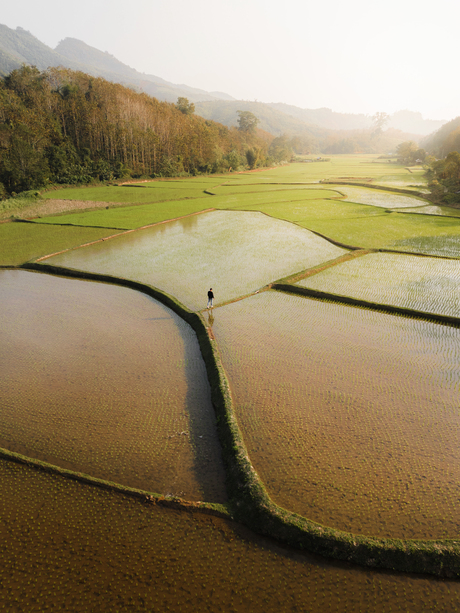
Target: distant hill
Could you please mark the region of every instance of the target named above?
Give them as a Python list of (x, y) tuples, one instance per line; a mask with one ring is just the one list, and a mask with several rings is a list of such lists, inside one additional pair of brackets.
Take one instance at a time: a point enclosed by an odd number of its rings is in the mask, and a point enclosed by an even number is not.
[(313, 124), (333, 130), (346, 130), (369, 129), (372, 125), (372, 121), (369, 116), (362, 114), (348, 114), (335, 112), (328, 108), (312, 109), (302, 109), (295, 106), (282, 103), (270, 103), (271, 107), (291, 116), (301, 120), (309, 124)]
[(77, 62), (68, 60), (40, 41), (29, 32), (19, 27), (15, 31), (4, 25), (0, 25), (0, 73), (4, 75), (19, 67), (23, 64), (34, 65), (41, 70), (60, 65), (76, 70), (84, 70), (83, 66)]
[(327, 131), (323, 128), (309, 123), (275, 108), (270, 104), (253, 101), (241, 101), (236, 100), (226, 101), (219, 101), (199, 102), (195, 104), (195, 112), (206, 119), (216, 121), (230, 127), (237, 126), (238, 116), (237, 111), (251, 111), (259, 120), (258, 127), (276, 136), (284, 134), (291, 135), (304, 133), (315, 136), (324, 136)]
[(0, 74), (5, 75), (24, 64), (34, 65), (41, 70), (45, 70), (49, 67), (61, 66), (75, 70), (79, 70), (96, 77), (102, 77), (110, 81), (132, 87), (137, 91), (142, 91), (163, 101), (176, 102), (178, 97), (183, 96), (193, 102), (201, 100), (233, 99), (227, 94), (218, 92), (212, 93), (185, 85), (179, 85), (171, 83), (159, 77), (143, 74), (124, 64), (111, 55), (94, 48), (81, 41), (71, 38), (63, 39), (54, 50), (41, 42), (29, 32), (19, 27), (15, 31), (0, 23)]
[[(260, 119), (259, 127), (276, 136), (284, 134), (312, 138), (323, 138), (331, 131), (368, 130), (372, 124), (372, 118), (363, 114), (337, 113), (328, 108), (306, 109), (282, 103), (269, 103), (238, 101), (228, 94), (221, 92), (209, 92), (183, 84), (174, 84), (154, 75), (141, 73), (118, 60), (112, 55), (92, 47), (77, 39), (65, 37), (54, 50), (41, 42), (29, 32), (19, 27), (15, 30), (0, 24), (0, 75), (5, 75), (24, 64), (34, 65), (42, 71), (50, 67), (62, 66), (127, 86), (139, 92), (144, 92), (160, 100), (175, 103), (178, 97), (185, 97), (195, 104), (197, 114), (229, 126), (237, 126), (237, 110), (250, 110)], [(427, 135), (439, 129), (445, 121), (423, 120), (421, 113), (405, 110), (394, 113), (386, 127), (417, 135)]]
[(80, 63), (87, 67), (86, 72), (100, 76), (111, 81), (134, 86), (138, 91), (142, 91), (161, 100), (172, 102), (176, 102), (178, 97), (183, 96), (194, 102), (204, 100), (216, 100), (220, 97), (226, 99), (233, 99), (228, 94), (218, 93), (212, 94), (203, 90), (191, 87), (184, 84), (173, 84), (157, 76), (141, 73), (118, 60), (112, 55), (92, 47), (77, 39), (71, 38), (66, 38), (58, 44), (55, 50), (69, 61)]
[(388, 125), (390, 127), (415, 134), (426, 135), (433, 133), (446, 123), (446, 120), (437, 120), (423, 119), (422, 114), (420, 113), (407, 110), (401, 110), (392, 115)]
[[(311, 124), (315, 124), (333, 130), (347, 130), (368, 129), (372, 127), (372, 117), (364, 114), (359, 114), (339, 113), (327, 108), (313, 109), (303, 109), (294, 106), (281, 103), (277, 103), (270, 106), (299, 119)], [(423, 119), (422, 113), (406, 110), (402, 110), (392, 114), (385, 128), (399, 130), (406, 133), (416, 134), (424, 136), (437, 130), (447, 121), (443, 120), (435, 120)]]
[[(234, 101), (230, 102), (220, 100), (200, 103), (196, 106), (196, 112), (208, 119), (212, 119), (229, 126), (237, 125), (237, 110), (248, 110), (254, 113), (260, 120), (260, 127), (276, 135), (283, 133), (289, 134), (300, 131), (306, 131), (318, 135), (325, 130), (342, 131), (369, 130), (372, 126), (372, 117), (368, 115), (335, 112), (328, 108), (312, 109), (304, 109), (283, 103), (270, 103)], [(424, 120), (421, 113), (405, 110), (394, 113), (390, 118), (386, 128), (421, 136), (429, 134), (440, 128), (446, 122), (442, 120)]]

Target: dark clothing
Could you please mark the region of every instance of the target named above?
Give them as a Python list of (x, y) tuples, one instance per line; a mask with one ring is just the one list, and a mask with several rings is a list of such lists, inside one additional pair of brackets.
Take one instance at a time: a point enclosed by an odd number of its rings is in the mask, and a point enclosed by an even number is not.
[(208, 296), (208, 300), (212, 300), (214, 297), (214, 295), (212, 291), (210, 289), (207, 294)]

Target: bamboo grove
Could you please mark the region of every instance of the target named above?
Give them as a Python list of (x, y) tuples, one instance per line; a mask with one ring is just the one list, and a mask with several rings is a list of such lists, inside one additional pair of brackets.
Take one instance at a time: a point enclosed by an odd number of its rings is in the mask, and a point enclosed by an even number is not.
[(194, 175), (200, 173), (233, 170), (251, 160), (253, 164), (261, 165), (272, 162), (267, 156), (273, 136), (261, 130), (249, 131), (225, 126), (189, 113), (182, 112), (178, 105), (166, 103), (118, 84), (63, 68), (51, 68), (41, 73), (36, 67), (23, 66), (7, 75), (0, 83), (0, 198), (53, 184), (69, 184), (116, 180), (125, 177)]

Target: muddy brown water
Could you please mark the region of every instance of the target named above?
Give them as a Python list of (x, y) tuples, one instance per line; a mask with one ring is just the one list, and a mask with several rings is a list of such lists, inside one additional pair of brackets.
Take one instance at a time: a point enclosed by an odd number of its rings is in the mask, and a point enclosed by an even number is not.
[(194, 331), (173, 312), (147, 296), (125, 288), (16, 270), (2, 270), (0, 277), (0, 446), (53, 464), (133, 487), (155, 492), (180, 496), (189, 500), (226, 501), (225, 478), (205, 368)]
[(194, 613), (198, 611), (250, 613), (292, 612), (405, 613), (457, 612), (460, 607), (460, 582), (429, 577), (377, 571), (336, 563), (281, 547), (272, 541), (258, 537), (235, 523), (215, 517), (161, 508), (112, 492), (106, 491), (0, 459), (0, 553), (2, 562), (0, 570), (0, 609), (13, 613), (57, 610), (75, 613), (129, 611), (164, 611)]
[(266, 292), (214, 310), (212, 329), (220, 349), (234, 397), (236, 414), (252, 463), (276, 503), (324, 525), (367, 535), (407, 538), (458, 538), (460, 534), (458, 503), (460, 496), (460, 423), (459, 390), (460, 330), (428, 322), (399, 317), (272, 292)]

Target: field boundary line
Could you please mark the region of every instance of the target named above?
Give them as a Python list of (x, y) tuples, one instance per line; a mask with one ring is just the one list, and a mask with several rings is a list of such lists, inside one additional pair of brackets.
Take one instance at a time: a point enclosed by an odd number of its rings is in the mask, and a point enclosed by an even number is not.
[(225, 504), (215, 503), (186, 501), (178, 497), (164, 495), (123, 485), (118, 483), (94, 477), (85, 473), (65, 469), (56, 465), (23, 455), (4, 448), (0, 448), (0, 458), (30, 467), (35, 469), (107, 490), (120, 493), (138, 499), (149, 504), (172, 508), (178, 510), (184, 510), (213, 515), (227, 519), (233, 519)]
[(313, 298), (324, 301), (331, 301), (357, 307), (365, 308), (371, 310), (384, 312), (390, 314), (403, 316), (411, 318), (432, 321), (442, 324), (456, 327), (460, 327), (460, 317), (456, 317), (434, 313), (420, 311), (412, 309), (368, 301), (361, 299), (345, 296), (284, 283), (272, 283), (271, 288), (275, 290), (307, 297)]
[(201, 314), (188, 309), (174, 297), (152, 286), (127, 279), (38, 263), (26, 263), (16, 268), (110, 283), (135, 289), (158, 300), (177, 314), (192, 327), (196, 334), (206, 369), (211, 390), (211, 398), (216, 416), (216, 422), (226, 474), (226, 484), (229, 501), (227, 506), (233, 519), (245, 525), (257, 533), (274, 538), (287, 545), (326, 557), (351, 562), (362, 566), (406, 572), (423, 573), (452, 578), (460, 576), (460, 540), (451, 539), (425, 540), (408, 540), (373, 537), (355, 534), (324, 526), (276, 505), (269, 496), (263, 483), (251, 462), (235, 414), (230, 385), (222, 363), (217, 342), (209, 335), (205, 320)]
[(295, 283), (305, 278), (318, 274), (327, 269), (350, 260), (370, 254), (375, 252), (375, 250), (364, 249), (360, 250), (355, 250), (340, 256), (332, 260), (330, 260), (311, 268), (280, 279), (269, 284), (270, 289), (275, 285), (284, 284), (290, 284)]

